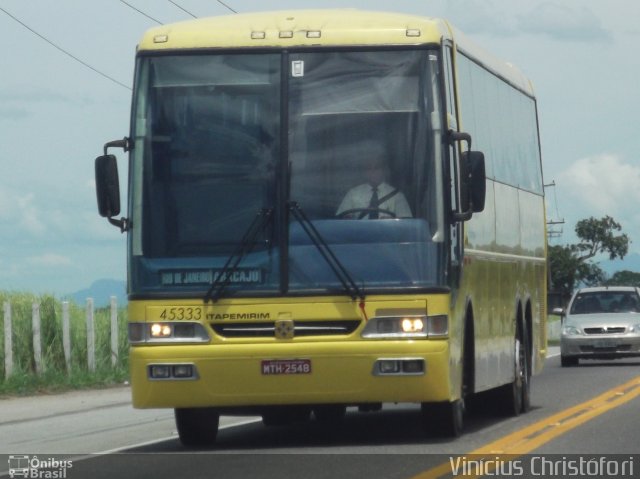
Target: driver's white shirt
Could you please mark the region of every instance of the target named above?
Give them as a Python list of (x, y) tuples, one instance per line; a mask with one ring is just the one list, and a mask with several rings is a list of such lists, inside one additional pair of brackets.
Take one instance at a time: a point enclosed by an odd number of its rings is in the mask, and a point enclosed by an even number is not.
[[(335, 215), (339, 215), (343, 212), (353, 209), (358, 209), (369, 208), (369, 206), (373, 192), (373, 188), (370, 184), (366, 183), (357, 186), (348, 191), (337, 210)], [(413, 216), (407, 201), (403, 193), (398, 191), (398, 192), (378, 205), (380, 209), (390, 211), (398, 218), (405, 218)], [(396, 189), (384, 182), (377, 186), (378, 198), (383, 198)], [(392, 216), (380, 210), (379, 218), (391, 218)], [(351, 218), (359, 218), (362, 212), (355, 212), (347, 216)], [(365, 214), (364, 219), (368, 219), (368, 214)]]

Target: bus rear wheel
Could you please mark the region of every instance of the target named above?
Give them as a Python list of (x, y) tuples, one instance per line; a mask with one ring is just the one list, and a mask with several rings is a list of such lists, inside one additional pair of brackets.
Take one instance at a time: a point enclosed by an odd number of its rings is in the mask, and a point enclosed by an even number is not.
[(215, 443), (219, 425), (219, 413), (217, 409), (213, 408), (176, 408), (174, 412), (176, 424), (180, 440), (183, 445), (189, 447), (209, 446)]
[(514, 380), (510, 383), (503, 386), (498, 389), (498, 393), (499, 405), (501, 412), (508, 416), (517, 416), (522, 412), (528, 411), (530, 407), (530, 373), (528, 359), (526, 335), (523, 333), (524, 329), (519, 328), (515, 339), (514, 364)]

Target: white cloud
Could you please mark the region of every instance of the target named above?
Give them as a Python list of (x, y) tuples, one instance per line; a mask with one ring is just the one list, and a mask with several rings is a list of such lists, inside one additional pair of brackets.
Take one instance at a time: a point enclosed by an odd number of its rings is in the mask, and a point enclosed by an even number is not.
[(73, 264), (72, 260), (68, 257), (61, 255), (53, 253), (47, 253), (37, 256), (33, 256), (26, 259), (31, 264), (40, 266), (51, 267), (69, 266)]
[[(573, 229), (576, 222), (585, 218), (592, 217), (600, 218), (606, 215), (611, 216), (622, 225), (622, 230), (630, 236), (634, 246), (640, 246), (640, 213), (637, 206), (640, 202), (640, 166), (626, 162), (618, 156), (609, 154), (601, 154), (580, 159), (575, 162), (558, 176), (557, 182), (558, 196), (563, 198), (559, 206), (566, 215), (567, 223), (564, 228), (567, 232)], [(570, 242), (569, 238), (563, 239)]]
[[(510, 0), (486, 0), (474, 2), (466, 0), (447, 0), (445, 8), (445, 17), (452, 19), (456, 25), (468, 34), (477, 34), (498, 37), (514, 37), (525, 33), (546, 36), (554, 40), (584, 42), (596, 42), (609, 40), (612, 34), (604, 27), (600, 17), (585, 5), (567, 5), (565, 1), (553, 0), (517, 3)], [(591, 2), (590, 7), (598, 5)]]
[(38, 210), (34, 204), (34, 199), (35, 197), (33, 193), (30, 193), (25, 196), (18, 197), (16, 201), (16, 205), (18, 209), (18, 222), (20, 226), (30, 233), (36, 235), (40, 235), (46, 231), (46, 226), (40, 219)]
[(638, 186), (640, 182), (640, 167), (623, 161), (618, 156), (605, 154), (580, 159), (574, 163), (559, 176), (560, 187), (565, 189), (582, 204), (596, 214), (628, 213), (635, 212), (640, 201), (640, 190)]
[(22, 107), (11, 107), (3, 106), (0, 110), (0, 120), (7, 120), (12, 121), (25, 119), (31, 116), (31, 113), (26, 109)]
[(550, 2), (545, 2), (538, 5), (528, 13), (518, 16), (518, 28), (522, 31), (529, 33), (546, 35), (557, 40), (587, 41), (587, 42), (608, 40), (612, 36), (602, 25), (600, 19), (590, 10), (586, 6), (571, 7), (562, 3)]
[(496, 0), (485, 0), (481, 2), (470, 2), (466, 0), (450, 0), (446, 2), (446, 10), (444, 15), (448, 18), (454, 20), (455, 25), (468, 34), (483, 34), (500, 37), (507, 36), (511, 36), (517, 34), (513, 17), (503, 3), (499, 0), (496, 5)]
[(21, 234), (26, 233), (32, 236), (41, 236), (47, 229), (45, 224), (40, 218), (40, 212), (36, 204), (36, 196), (32, 193), (21, 193), (13, 189), (0, 187), (0, 222), (2, 222), (0, 236), (6, 236), (15, 233)]

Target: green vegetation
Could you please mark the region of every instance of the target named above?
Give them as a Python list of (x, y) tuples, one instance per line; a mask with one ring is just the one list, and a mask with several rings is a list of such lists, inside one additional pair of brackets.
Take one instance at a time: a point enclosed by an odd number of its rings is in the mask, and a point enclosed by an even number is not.
[[(7, 378), (4, 363), (4, 328), (0, 328), (0, 396), (9, 395), (21, 395), (81, 388), (105, 386), (124, 382), (128, 378), (127, 308), (118, 309), (118, 363), (113, 367), (111, 357), (111, 343), (110, 308), (95, 308), (94, 313), (95, 335), (95, 372), (88, 371), (87, 350), (86, 306), (69, 302), (71, 352), (70, 363), (70, 371), (67, 371), (63, 347), (62, 302), (51, 295), (36, 295), (28, 293), (12, 293), (0, 292), (0, 303), (10, 302), (12, 312), (13, 374)], [(36, 374), (32, 328), (32, 306), (35, 302), (40, 305), (42, 357), (43, 374)]]
[(608, 255), (610, 260), (618, 258), (623, 259), (628, 252), (630, 238), (624, 233), (618, 234), (622, 229), (622, 225), (609, 216), (598, 219), (592, 217), (578, 221), (575, 228), (575, 232), (580, 242), (575, 244), (550, 246), (548, 251), (550, 272), (550, 291), (560, 294), (565, 302), (569, 299), (575, 287), (581, 284), (587, 286), (605, 284), (607, 279), (605, 274), (596, 264), (589, 261), (598, 255), (603, 254)]
[(640, 273), (627, 270), (623, 270), (614, 273), (610, 278), (606, 280), (603, 284), (607, 285), (616, 286), (629, 286), (640, 287)]
[[(559, 315), (549, 314), (547, 317), (547, 342), (548, 346), (559, 346), (560, 342), (561, 318)], [(550, 333), (554, 330), (555, 334)]]

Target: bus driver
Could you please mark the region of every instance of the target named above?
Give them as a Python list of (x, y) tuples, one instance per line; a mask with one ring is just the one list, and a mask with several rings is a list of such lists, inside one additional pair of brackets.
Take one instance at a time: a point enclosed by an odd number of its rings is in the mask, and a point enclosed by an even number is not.
[(412, 214), (408, 203), (403, 193), (398, 189), (385, 182), (386, 172), (385, 162), (379, 153), (374, 153), (367, 164), (364, 172), (366, 183), (354, 187), (347, 192), (336, 212), (336, 216), (357, 219), (411, 218)]

